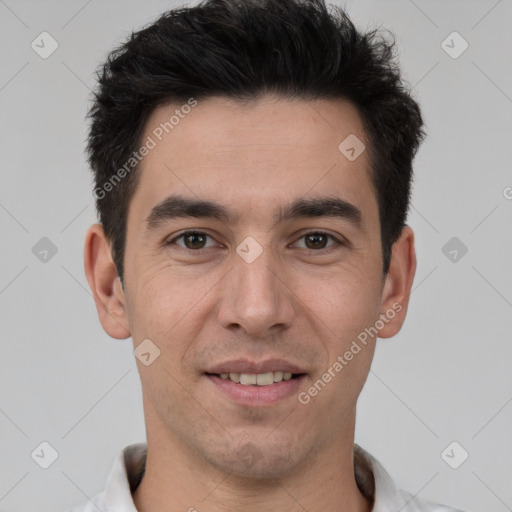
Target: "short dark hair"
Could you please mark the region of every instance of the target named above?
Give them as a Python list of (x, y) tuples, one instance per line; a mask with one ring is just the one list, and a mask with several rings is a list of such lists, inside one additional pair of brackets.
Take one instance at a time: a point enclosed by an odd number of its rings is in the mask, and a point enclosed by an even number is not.
[[(399, 237), (407, 219), (412, 178), (412, 161), (425, 134), (420, 110), (402, 81), (395, 57), (395, 40), (387, 41), (377, 28), (364, 34), (358, 31), (342, 8), (333, 5), (330, 13), (323, 0), (206, 0), (193, 7), (181, 7), (164, 13), (155, 21), (131, 35), (127, 41), (112, 51), (97, 72), (98, 84), (88, 116), (91, 124), (87, 145), (88, 161), (94, 173), (96, 206), (100, 222), (111, 245), (113, 260), (122, 282), (128, 207), (137, 185), (140, 173), (133, 156), (140, 145), (146, 121), (155, 108), (164, 104), (222, 96), (242, 102), (257, 99), (268, 93), (291, 99), (347, 99), (357, 108), (370, 144), (367, 148), (371, 165), (371, 178), (378, 200), (384, 275), (388, 272), (393, 245)], [(126, 167), (127, 161), (132, 161), (133, 171)]]

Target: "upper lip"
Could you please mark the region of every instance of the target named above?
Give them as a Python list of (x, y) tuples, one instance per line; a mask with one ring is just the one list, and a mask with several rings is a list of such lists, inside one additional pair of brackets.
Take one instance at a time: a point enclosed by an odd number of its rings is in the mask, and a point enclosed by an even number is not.
[(239, 359), (223, 362), (211, 367), (205, 372), (215, 374), (228, 373), (236, 373), (259, 374), (280, 371), (298, 374), (305, 373), (305, 371), (298, 366), (283, 359), (269, 359), (262, 361), (252, 361), (245, 359)]

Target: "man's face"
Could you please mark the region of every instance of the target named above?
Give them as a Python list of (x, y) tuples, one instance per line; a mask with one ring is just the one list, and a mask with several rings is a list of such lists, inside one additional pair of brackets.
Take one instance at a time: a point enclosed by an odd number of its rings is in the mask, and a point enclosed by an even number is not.
[[(169, 119), (178, 105), (158, 107), (147, 122), (143, 142), (149, 134), (158, 143), (143, 160), (140, 181), (128, 211), (125, 262), (126, 315), (135, 348), (147, 338), (159, 348), (160, 356), (148, 367), (137, 361), (142, 383), (148, 435), (167, 439), (218, 468), (249, 475), (285, 475), (340, 436), (352, 437), (356, 401), (370, 369), (375, 337), (360, 350), (307, 404), (299, 402), (299, 394), (311, 388), (367, 327), (373, 326), (381, 313), (382, 261), (377, 199), (370, 178), (367, 151), (351, 162), (337, 147), (352, 133), (368, 145), (357, 110), (347, 102), (323, 101), (310, 102), (268, 98), (245, 107), (223, 97), (201, 101), (159, 142), (151, 132)], [(163, 207), (150, 228), (147, 220), (153, 209), (171, 195), (218, 203), (232, 215), (231, 220), (206, 217), (174, 217), (166, 215)], [(359, 224), (353, 215), (293, 216), (278, 221), (276, 215), (296, 200), (327, 198), (343, 200), (361, 211)], [(288, 369), (301, 376), (267, 386), (245, 386), (220, 377), (221, 370), (245, 363), (250, 374)], [(258, 463), (250, 467), (243, 457), (248, 451)], [(201, 233), (177, 238), (191, 229)], [(250, 363), (264, 364), (253, 372)], [(277, 359), (276, 367), (265, 365)]]

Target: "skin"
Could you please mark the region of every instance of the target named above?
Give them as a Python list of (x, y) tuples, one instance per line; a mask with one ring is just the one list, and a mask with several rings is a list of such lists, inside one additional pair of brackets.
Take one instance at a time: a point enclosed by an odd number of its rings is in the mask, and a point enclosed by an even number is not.
[[(88, 228), (85, 245), (85, 272), (96, 301), (100, 322), (107, 333), (118, 340), (132, 336), (135, 348), (147, 337), (159, 347), (161, 354), (149, 367), (137, 360), (142, 386), (148, 447), (146, 474), (133, 498), (140, 512), (199, 510), (204, 511), (370, 511), (372, 505), (359, 491), (352, 471), (356, 402), (370, 370), (376, 339), (370, 337), (367, 345), (305, 406), (294, 395), (263, 407), (239, 406), (214, 387), (204, 374), (209, 365), (240, 357), (256, 360), (281, 357), (302, 367), (308, 372), (300, 391), (309, 389), (363, 331), (399, 302), (403, 308), (378, 331), (381, 338), (393, 337), (403, 325), (416, 266), (413, 231), (407, 225), (394, 246), (389, 272), (383, 277), (378, 204), (370, 177), (367, 150), (352, 163), (339, 152), (338, 145), (351, 133), (369, 145), (356, 109), (349, 102), (328, 100), (304, 101), (267, 96), (244, 107), (225, 97), (204, 99), (143, 159), (140, 181), (128, 211), (124, 289), (117, 275), (107, 240), (99, 223)], [(229, 224), (210, 219), (173, 219), (148, 232), (144, 221), (153, 207), (171, 193), (218, 201), (238, 215), (237, 221)], [(272, 216), (275, 208), (299, 197), (316, 197), (333, 194), (357, 206), (363, 213), (361, 230), (345, 219), (326, 217), (296, 219), (276, 225)], [(249, 235), (264, 249), (260, 256), (249, 265), (235, 249)], [(176, 104), (157, 107), (149, 119), (142, 140), (175, 111)], [(335, 241), (330, 238), (308, 247), (306, 234), (321, 228), (347, 243), (325, 252)], [(212, 237), (192, 244), (182, 237), (172, 245), (163, 244), (192, 227)], [(248, 468), (236, 453), (250, 442), (260, 455), (254, 466)], [(184, 247), (198, 251), (200, 256), (186, 254)]]

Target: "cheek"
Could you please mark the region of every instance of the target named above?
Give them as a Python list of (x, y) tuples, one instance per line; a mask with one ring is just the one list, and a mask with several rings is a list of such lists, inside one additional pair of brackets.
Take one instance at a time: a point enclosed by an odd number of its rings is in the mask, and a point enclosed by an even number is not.
[(360, 331), (374, 323), (379, 314), (380, 294), (375, 278), (364, 274), (360, 269), (349, 271), (345, 271), (325, 276), (320, 280), (307, 280), (295, 291), (314, 313), (313, 318), (326, 329), (334, 344), (338, 349), (342, 349), (348, 339), (358, 335)]
[(375, 349), (376, 333), (373, 328), (379, 316), (380, 295), (376, 280), (371, 277), (360, 278), (361, 273), (346, 274), (339, 274), (326, 281), (326, 286), (316, 289), (321, 290), (309, 298), (309, 306), (315, 314), (309, 316), (317, 325), (319, 339), (322, 340), (326, 353), (323, 366), (314, 378), (330, 381), (326, 386), (331, 390), (324, 394), (324, 399), (330, 403), (332, 407), (341, 407), (343, 403), (351, 403), (355, 401), (367, 377)]
[(331, 428), (339, 428), (355, 406), (368, 375), (373, 357), (377, 336), (371, 329), (378, 317), (377, 309), (378, 305), (374, 294), (359, 290), (352, 293), (341, 294), (331, 298), (322, 312), (325, 323), (330, 320), (328, 329), (323, 329), (326, 357), (322, 366), (308, 384), (308, 388), (303, 390), (316, 402), (316, 414), (324, 415)]
[(190, 348), (190, 340), (194, 340), (201, 327), (201, 322), (198, 317), (206, 314), (204, 309), (207, 305), (205, 294), (219, 281), (212, 276), (211, 280), (207, 275), (195, 276), (191, 275), (183, 276), (179, 269), (166, 265), (145, 272), (141, 272), (130, 291), (129, 312), (131, 330), (135, 346), (144, 339), (149, 338), (161, 349), (162, 360), (167, 362), (166, 366), (178, 366)]
[(187, 296), (187, 289), (182, 287), (178, 288), (176, 281), (171, 279), (171, 272), (160, 269), (142, 272), (134, 277), (130, 291), (129, 314), (133, 337), (154, 339), (155, 341), (164, 339), (165, 333), (170, 332), (186, 313), (188, 304), (190, 300)]

